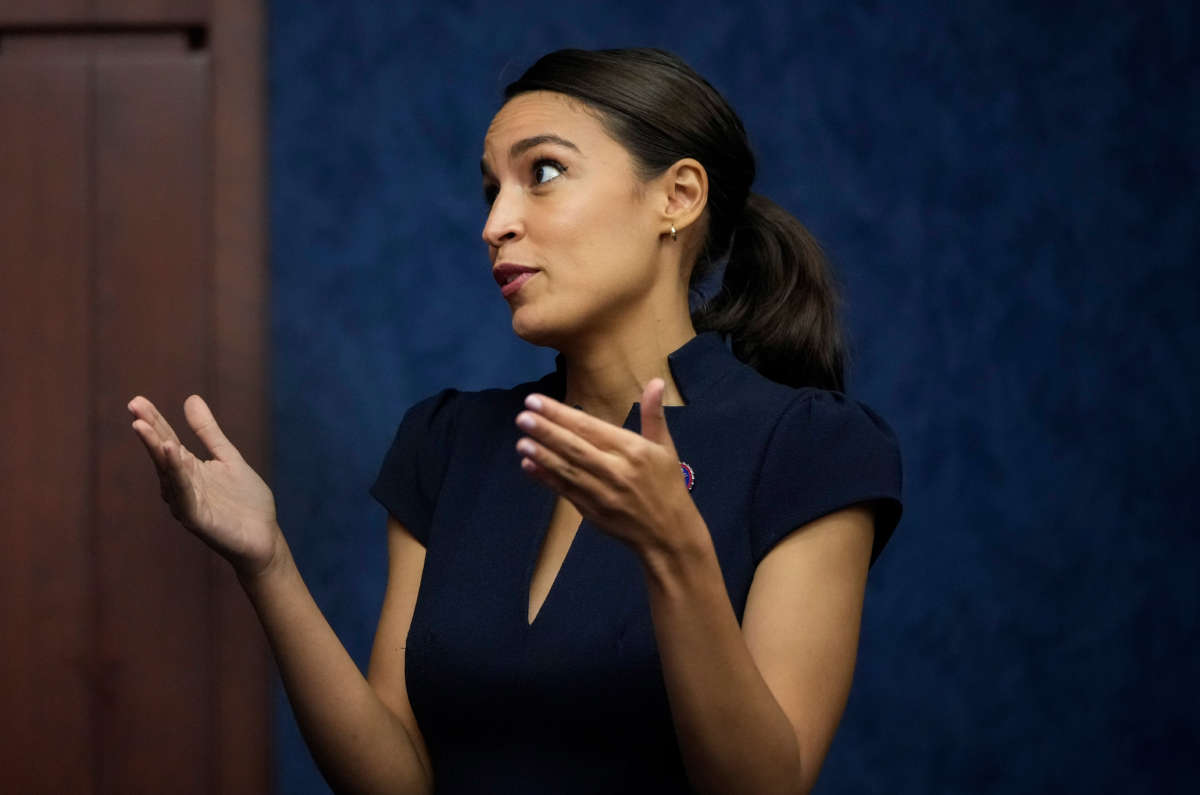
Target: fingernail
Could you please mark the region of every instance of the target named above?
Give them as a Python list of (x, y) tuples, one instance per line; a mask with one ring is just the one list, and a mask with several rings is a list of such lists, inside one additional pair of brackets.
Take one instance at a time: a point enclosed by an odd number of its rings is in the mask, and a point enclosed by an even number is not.
[(531, 430), (535, 425), (534, 415), (524, 412), (517, 416), (516, 424), (520, 427), (527, 430)]
[(525, 405), (532, 410), (541, 410), (543, 407), (543, 402), (540, 397), (532, 394), (525, 399)]
[(529, 456), (533, 454), (534, 450), (533, 445), (527, 440), (521, 440), (517, 446), (517, 450), (521, 455)]

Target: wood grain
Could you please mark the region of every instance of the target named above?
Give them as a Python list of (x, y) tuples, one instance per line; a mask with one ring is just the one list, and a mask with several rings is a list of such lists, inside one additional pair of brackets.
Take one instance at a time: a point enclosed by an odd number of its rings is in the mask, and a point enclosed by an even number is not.
[(0, 225), (0, 263), (4, 286), (0, 291), (0, 404), (6, 418), (4, 440), (0, 447), (0, 546), (4, 555), (4, 574), (0, 578), (0, 713), (5, 716), (4, 742), (0, 742), (0, 792), (90, 792), (95, 754), (90, 718), (96, 671), (92, 660), (91, 555), (92, 443), (89, 424), (90, 358), (88, 163), (87, 60), (77, 57), (37, 62), (0, 61)]
[(95, 196), (95, 293), (96, 377), (91, 394), (97, 442), (95, 521), (98, 537), (95, 558), (101, 601), (97, 622), (100, 661), (110, 669), (111, 708), (102, 712), (104, 760), (98, 790), (119, 791), (118, 782), (136, 782), (140, 792), (210, 792), (212, 727), (206, 705), (212, 693), (207, 550), (175, 523), (162, 503), (143, 450), (132, 441), (124, 404), (135, 394), (145, 394), (161, 406), (190, 448), (204, 454), (186, 430), (179, 407), (187, 394), (208, 392), (211, 360), (208, 327), (211, 281), (208, 264), (211, 227), (208, 180), (210, 166), (207, 57), (203, 55), (125, 55), (107, 52), (96, 57)]

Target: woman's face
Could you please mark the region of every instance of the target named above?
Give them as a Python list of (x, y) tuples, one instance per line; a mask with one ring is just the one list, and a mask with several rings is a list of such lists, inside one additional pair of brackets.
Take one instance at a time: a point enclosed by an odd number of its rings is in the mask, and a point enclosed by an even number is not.
[[(658, 259), (662, 207), (652, 207), (654, 191), (646, 191), (634, 172), (633, 162), (627, 150), (608, 135), (596, 117), (581, 104), (559, 93), (531, 92), (515, 96), (499, 110), (486, 133), (482, 163), (484, 193), (491, 206), (482, 235), (488, 245), (493, 274), (511, 310), (514, 332), (532, 343), (562, 348), (562, 339), (614, 328), (650, 298), (657, 280), (663, 278)], [(516, 273), (524, 274), (503, 286)]]

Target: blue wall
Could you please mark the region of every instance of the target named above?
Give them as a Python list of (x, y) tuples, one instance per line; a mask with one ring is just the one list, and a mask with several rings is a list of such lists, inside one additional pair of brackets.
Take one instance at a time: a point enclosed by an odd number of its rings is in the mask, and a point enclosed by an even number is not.
[[(760, 159), (759, 190), (793, 211), (824, 241), (840, 269), (857, 356), (849, 390), (888, 419), (900, 435), (906, 463), (906, 515), (871, 575), (854, 691), (818, 788), (821, 793), (1169, 792), (1200, 778), (1195, 679), (1197, 660), (1198, 363), (1197, 184), (1200, 103), (1193, 4), (989, 2), (623, 3), (431, 3), (427, 9), (358, 1), (272, 3), (270, 81), (275, 453), (273, 479), (282, 521), (312, 592), (352, 654), (365, 667), (385, 581), (384, 513), (365, 493), (404, 408), (444, 385), (474, 388), (515, 383), (550, 369), (552, 356), (513, 337), (478, 235), (484, 219), (476, 161), (502, 86), (543, 51), (563, 46), (655, 45), (676, 51), (721, 89), (743, 116)], [(276, 764), (281, 793), (326, 792), (281, 696)]]

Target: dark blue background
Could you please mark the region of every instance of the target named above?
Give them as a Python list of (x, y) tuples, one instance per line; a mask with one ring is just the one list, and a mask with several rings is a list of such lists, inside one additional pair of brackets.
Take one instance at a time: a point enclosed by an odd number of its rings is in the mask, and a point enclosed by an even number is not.
[[(1197, 211), (1200, 111), (1193, 4), (992, 2), (616, 3), (432, 3), (425, 7), (360, 1), (271, 3), (270, 117), (275, 449), (273, 481), (284, 528), (313, 594), (352, 654), (365, 668), (385, 581), (384, 513), (365, 494), (404, 408), (437, 388), (506, 385), (546, 372), (553, 356), (514, 337), (478, 236), (484, 219), (477, 167), (482, 136), (503, 86), (544, 51), (564, 46), (657, 45), (676, 51), (713, 82), (742, 114), (760, 159), (759, 190), (796, 213), (828, 247), (847, 289), (847, 319), (857, 353), (849, 391), (887, 417), (900, 436), (906, 464), (906, 517), (870, 577), (854, 691), (817, 789), (823, 793), (1171, 792), (1198, 781), (1197, 614), (1197, 352), (1200, 348)], [(276, 766), (282, 793), (326, 792), (280, 696)]]

